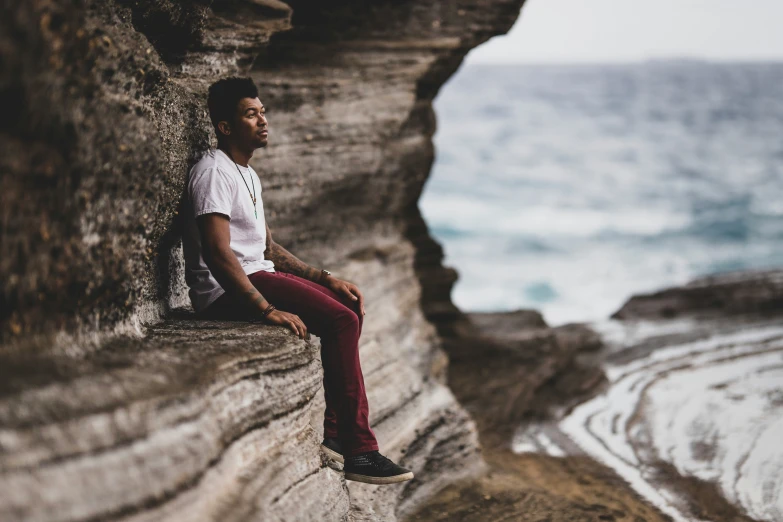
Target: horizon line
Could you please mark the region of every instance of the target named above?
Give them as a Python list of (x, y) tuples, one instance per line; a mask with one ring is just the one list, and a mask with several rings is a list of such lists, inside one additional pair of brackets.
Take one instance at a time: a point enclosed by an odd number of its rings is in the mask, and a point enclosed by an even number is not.
[(523, 66), (574, 65), (624, 65), (658, 63), (683, 62), (713, 64), (772, 64), (783, 63), (783, 56), (755, 58), (751, 57), (735, 58), (720, 58), (676, 56), (662, 57), (639, 58), (620, 60), (615, 59), (575, 60), (521, 60), (513, 61), (497, 60), (468, 60), (467, 56), (463, 61), (463, 65), (519, 65)]

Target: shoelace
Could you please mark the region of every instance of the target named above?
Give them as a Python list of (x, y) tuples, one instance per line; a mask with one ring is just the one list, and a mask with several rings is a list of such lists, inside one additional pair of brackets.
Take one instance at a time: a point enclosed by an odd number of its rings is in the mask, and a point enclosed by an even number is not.
[(395, 465), (394, 462), (383, 455), (377, 452), (374, 463), (380, 470), (387, 469)]
[(395, 465), (393, 461), (376, 451), (377, 452), (366, 455), (351, 457), (352, 461), (356, 465), (371, 465), (381, 470), (384, 470)]

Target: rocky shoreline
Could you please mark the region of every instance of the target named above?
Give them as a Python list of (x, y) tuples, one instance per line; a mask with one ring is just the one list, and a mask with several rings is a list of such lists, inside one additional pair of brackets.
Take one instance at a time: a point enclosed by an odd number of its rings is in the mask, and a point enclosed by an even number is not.
[[(449, 384), (477, 422), (484, 456), (491, 468), (486, 476), (449, 487), (413, 515), (410, 520), (692, 520), (735, 521), (778, 520), (783, 501), (774, 494), (757, 497), (757, 491), (778, 491), (783, 475), (779, 453), (771, 442), (762, 447), (716, 436), (714, 423), (724, 423), (727, 430), (742, 427), (741, 421), (726, 414), (747, 409), (739, 385), (749, 379), (758, 385), (760, 374), (754, 365), (743, 365), (738, 357), (757, 358), (765, 373), (778, 368), (783, 346), (781, 270), (730, 273), (700, 278), (686, 285), (632, 298), (606, 322), (547, 328), (537, 311), (521, 311), (502, 314), (468, 314), (453, 331), (457, 333), (446, 346), (451, 358)], [(639, 377), (654, 383), (657, 375), (674, 376), (667, 367), (683, 373), (684, 382), (700, 381), (690, 374), (702, 371), (716, 381), (695, 388), (689, 397), (697, 404), (680, 415), (683, 433), (675, 433), (665, 447), (682, 448), (694, 459), (668, 462), (651, 448), (650, 429), (671, 430), (671, 420), (645, 419), (656, 407), (648, 398), (628, 400), (634, 393), (618, 388), (623, 379), (639, 388)], [(783, 388), (775, 374), (768, 377), (767, 401), (755, 418), (761, 434), (774, 441), (776, 425), (783, 417), (783, 404), (777, 399)], [(721, 455), (749, 448), (757, 454), (740, 454), (729, 460), (746, 468), (724, 467)], [(740, 490), (728, 488), (720, 473), (740, 473)], [(642, 463), (623, 456), (622, 435)], [(662, 415), (677, 415), (677, 407), (663, 403)], [(747, 466), (753, 460), (772, 462), (762, 469)], [(710, 386), (729, 400), (709, 396)], [(728, 374), (707, 361), (727, 364)], [(674, 389), (674, 400), (683, 402), (682, 390)], [(714, 410), (727, 402), (735, 410)]]
[(518, 425), (531, 419), (545, 419), (565, 407), (593, 394), (606, 383), (600, 367), (580, 362), (583, 357), (591, 358), (602, 346), (599, 336), (588, 327), (578, 324), (549, 328), (537, 311), (522, 310), (508, 313), (469, 313), (452, 325), (454, 334), (445, 341), (445, 348), (449, 356), (449, 386), (477, 423), (482, 454), (488, 465), (488, 472), (477, 479), (462, 481), (446, 488), (405, 520), (414, 521), (539, 520), (563, 521), (570, 520), (664, 521), (668, 519), (645, 501), (609, 468), (586, 456), (561, 458), (543, 454), (518, 454), (512, 451), (512, 440)]

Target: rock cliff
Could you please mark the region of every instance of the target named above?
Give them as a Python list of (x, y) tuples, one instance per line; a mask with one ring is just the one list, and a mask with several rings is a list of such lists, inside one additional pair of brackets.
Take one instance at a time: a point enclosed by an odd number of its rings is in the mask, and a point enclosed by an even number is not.
[[(441, 266), (442, 252), (429, 236), (415, 204), (433, 161), (433, 97), (472, 47), (511, 27), (524, 0), (282, 2), (278, 0), (125, 0), (60, 2), (8, 1), (0, 23), (2, 210), (2, 303), (0, 336), (0, 520), (391, 520), (404, 516), (443, 485), (484, 470), (475, 424), (446, 386), (447, 361), (437, 330), (446, 331), (458, 313), (447, 297), (455, 273)], [(361, 351), (373, 426), (385, 453), (417, 471), (417, 478), (403, 485), (382, 488), (346, 482), (318, 453), (323, 404), (318, 343), (299, 341), (283, 329), (228, 322), (196, 321), (189, 315), (180, 243), (179, 207), (187, 169), (214, 138), (205, 107), (205, 90), (216, 78), (231, 74), (250, 74), (259, 85), (270, 123), (270, 147), (256, 153), (252, 163), (262, 178), (267, 216), (276, 240), (309, 264), (326, 267), (363, 288), (367, 309)]]

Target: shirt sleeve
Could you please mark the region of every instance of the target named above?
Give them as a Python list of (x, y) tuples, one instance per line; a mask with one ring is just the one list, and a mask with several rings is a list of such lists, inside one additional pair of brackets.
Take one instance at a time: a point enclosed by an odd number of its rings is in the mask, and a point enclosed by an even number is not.
[(231, 219), (235, 187), (234, 180), (219, 168), (213, 167), (194, 174), (189, 190), (194, 217), (209, 213), (222, 213)]

